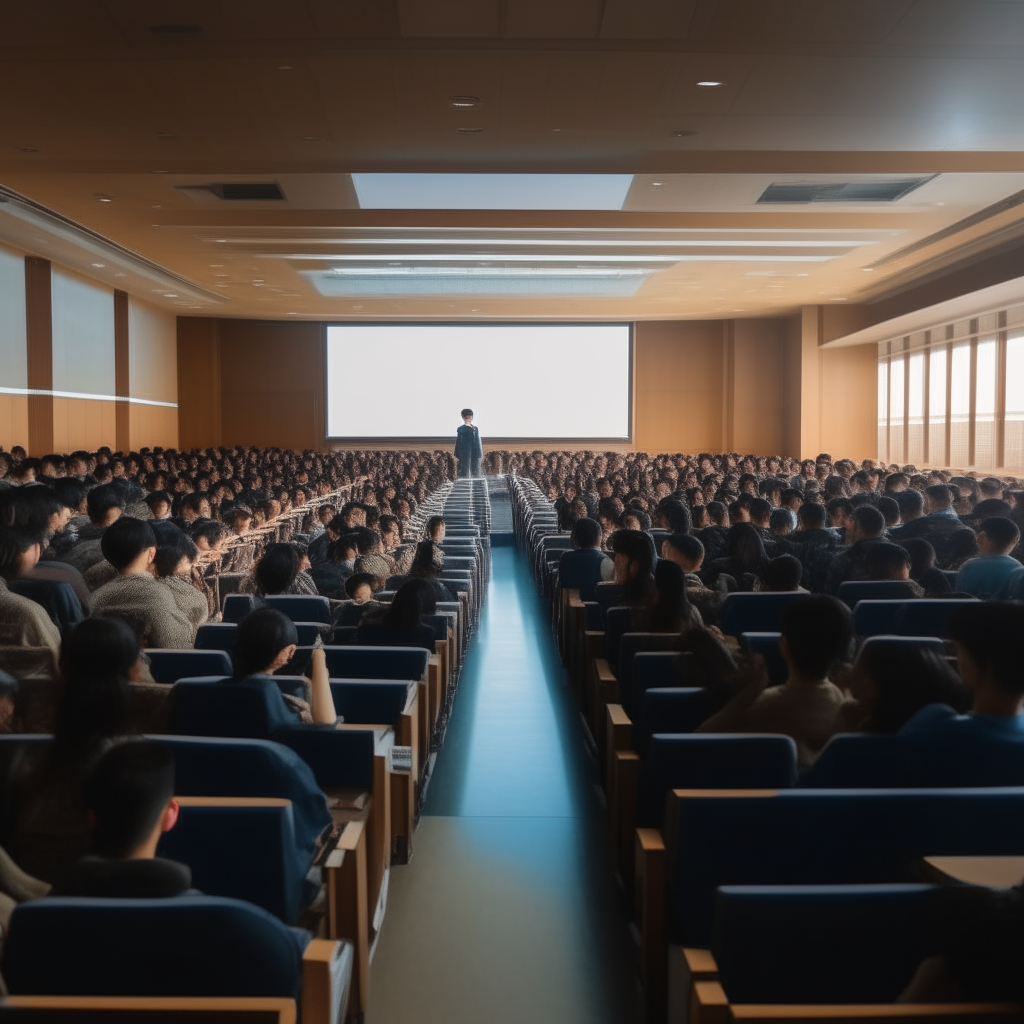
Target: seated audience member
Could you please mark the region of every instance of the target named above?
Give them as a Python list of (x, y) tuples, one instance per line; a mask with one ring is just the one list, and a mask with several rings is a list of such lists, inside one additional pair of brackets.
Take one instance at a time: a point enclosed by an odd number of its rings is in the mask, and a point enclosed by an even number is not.
[(317, 595), (318, 589), (308, 573), (301, 571), (302, 555), (295, 544), (283, 542), (268, 544), (249, 577), (243, 580), (239, 588), (241, 592), (260, 597), (275, 595)]
[(847, 541), (846, 531), (848, 527), (850, 518), (855, 507), (849, 498), (834, 498), (827, 502), (825, 506), (829, 526), (841, 540)]
[(380, 579), (382, 587), (388, 577), (396, 574), (396, 567), (394, 561), (385, 554), (382, 539), (377, 531), (368, 527), (361, 527), (354, 532), (359, 546), (359, 554), (354, 564), (354, 571), (368, 573)]
[(964, 528), (953, 533), (947, 545), (947, 562), (944, 568), (951, 571), (959, 571), (966, 562), (979, 556), (980, 552), (977, 535), (972, 528)]
[(704, 587), (704, 583), (699, 575), (704, 561), (705, 551), (702, 542), (696, 537), (691, 535), (671, 534), (662, 541), (661, 557), (677, 564), (682, 570), (686, 578), (686, 586), (691, 587)]
[(942, 597), (951, 593), (953, 589), (945, 575), (935, 567), (935, 550), (929, 542), (920, 538), (910, 538), (897, 542), (909, 553), (911, 561), (910, 578), (922, 586), (924, 596), (932, 598)]
[(157, 856), (157, 847), (162, 835), (176, 826), (180, 807), (174, 797), (175, 766), (172, 749), (158, 742), (135, 740), (115, 745), (98, 760), (84, 789), (84, 802), (92, 827), (91, 852), (79, 860), (55, 886), (53, 895), (100, 898), (159, 899), (199, 894), (192, 886), (191, 871), (187, 865)]
[(157, 540), (153, 528), (146, 522), (124, 516), (107, 529), (102, 539), (103, 555), (117, 572), (117, 578), (99, 588), (93, 596), (93, 614), (121, 619), (128, 624), (143, 647), (187, 649), (193, 647), (196, 629), (186, 615), (181, 612), (169, 589), (155, 578), (152, 567), (157, 553)]
[(779, 686), (768, 687), (767, 672), (760, 658), (750, 671), (745, 685), (728, 704), (699, 727), (698, 732), (728, 732), (778, 733), (792, 736), (797, 746), (799, 763), (803, 768), (811, 763), (834, 732), (836, 720), (844, 701), (843, 692), (828, 678), (839, 664), (849, 658), (853, 641), (853, 617), (846, 606), (831, 596), (815, 595), (793, 601), (783, 613), (779, 648), (788, 670), (787, 682)]
[(353, 573), (344, 581), (344, 592), (348, 599), (359, 605), (375, 605), (378, 603), (373, 600), (375, 592), (373, 588), (376, 578), (367, 573)]
[[(307, 555), (313, 568), (327, 559), (327, 548), (340, 538), (345, 531), (344, 523), (340, 516), (334, 515), (325, 522), (319, 534), (310, 543), (307, 548)], [(333, 506), (325, 505), (319, 511), (323, 511), (324, 507), (333, 509)]]
[(405, 575), (410, 568), (415, 552), (415, 545), (409, 544), (403, 544), (400, 520), (396, 516), (385, 514), (380, 517), (378, 528), (384, 544), (385, 553), (394, 561), (397, 575)]
[(690, 511), (686, 505), (677, 498), (669, 496), (659, 501), (655, 515), (656, 524), (669, 531), (673, 534), (684, 535), (690, 534), (692, 527), (692, 520)]
[(331, 503), (323, 503), (317, 509), (314, 518), (314, 522), (308, 532), (311, 542), (322, 537), (325, 533), (328, 525), (337, 514), (337, 506)]
[(797, 517), (794, 511), (787, 508), (776, 508), (771, 513), (769, 520), (769, 529), (770, 539), (777, 539), (789, 536), (797, 529)]
[(762, 569), (759, 575), (755, 589), (770, 592), (789, 592), (801, 590), (801, 581), (804, 568), (798, 558), (790, 554), (784, 554), (771, 559)]
[(432, 540), (424, 540), (417, 545), (416, 552), (408, 574), (408, 579), (421, 578), (429, 581), (435, 596), (435, 601), (454, 601), (455, 597), (441, 579), (443, 568), (444, 554), (441, 548)]
[(444, 540), (446, 531), (446, 524), (443, 516), (437, 515), (428, 518), (425, 528), (425, 538), (437, 544), (441, 544)]
[(196, 520), (189, 526), (187, 533), (200, 553), (212, 552), (216, 554), (221, 554), (225, 552), (229, 536), (228, 531), (224, 524), (211, 519)]
[[(265, 607), (254, 610), (239, 625), (232, 656), (234, 667), (233, 681), (244, 681), (257, 677), (270, 676), (288, 664), (296, 653), (298, 637), (295, 625), (284, 613), (272, 608)], [(300, 724), (335, 725), (337, 716), (330, 689), (329, 676), (323, 647), (317, 644), (312, 651), (310, 661), (310, 677), (305, 680), (306, 700), (282, 693), (273, 683), (270, 692), (281, 696), (278, 725)]]
[(1011, 576), (1022, 568), (1022, 564), (1010, 554), (1018, 544), (1020, 533), (1018, 526), (1011, 518), (993, 517), (982, 520), (977, 532), (979, 557), (967, 560), (957, 573), (955, 590), (984, 599), (1000, 599), (1006, 596), (1007, 587)]
[(692, 628), (701, 628), (703, 624), (700, 614), (691, 604), (687, 595), (685, 575), (679, 565), (671, 561), (662, 559), (657, 562), (655, 567), (653, 585), (645, 605), (633, 608), (631, 625), (634, 630), (645, 632), (664, 633), (681, 633)]
[(909, 583), (916, 596), (923, 596), (923, 588), (911, 579), (911, 557), (904, 547), (884, 541), (880, 541), (868, 549), (864, 561), (864, 579), (870, 581), (904, 581)]
[(64, 631), (83, 619), (84, 612), (77, 595), (69, 583), (60, 580), (35, 578), (31, 575), (38, 562), (46, 535), (25, 528), (6, 531), (0, 542), (0, 548), (6, 552), (0, 556), (0, 573), (12, 593), (36, 602), (43, 608), (59, 631)]
[(572, 537), (573, 549), (561, 555), (559, 561), (560, 578), (567, 577), (570, 572), (574, 580), (582, 581), (579, 589), (581, 600), (592, 601), (596, 599), (595, 590), (597, 583), (611, 578), (614, 571), (614, 563), (600, 549), (602, 534), (600, 523), (587, 517), (576, 520), (572, 528)]
[(628, 530), (617, 530), (612, 537), (612, 547), (614, 558), (614, 581), (620, 588), (622, 604), (627, 605), (635, 611), (645, 607), (650, 598), (654, 582), (654, 567), (657, 560), (653, 542), (649, 535), (640, 531)]
[(726, 506), (721, 501), (710, 501), (705, 506), (706, 513), (712, 524), (700, 531), (699, 538), (704, 546), (706, 560), (710, 562), (724, 555), (728, 530), (728, 514)]
[(157, 538), (157, 549), (152, 566), (154, 574), (160, 583), (168, 589), (179, 610), (197, 630), (209, 617), (209, 608), (206, 596), (192, 582), (192, 570), (198, 555), (196, 545), (179, 529), (169, 522), (152, 524)]
[(253, 514), (249, 507), (241, 504), (234, 504), (230, 509), (222, 513), (222, 519), (227, 529), (229, 536), (242, 536), (250, 530), (253, 518)]
[(864, 646), (844, 680), (852, 698), (844, 704), (837, 721), (837, 732), (859, 732), (881, 734), (895, 734), (923, 708), (933, 704), (947, 705), (962, 713), (970, 709), (972, 700), (971, 693), (945, 658), (930, 648), (907, 643), (893, 644), (868, 644)]
[(769, 560), (761, 532), (752, 524), (744, 522), (735, 522), (728, 532), (726, 540), (725, 556), (710, 563), (708, 569), (716, 575), (727, 574), (733, 578), (741, 591), (749, 591), (753, 590), (757, 576)]
[(847, 520), (846, 537), (849, 547), (834, 558), (828, 573), (825, 589), (829, 594), (836, 594), (842, 582), (867, 579), (866, 559), (872, 547), (879, 542), (885, 533), (885, 519), (876, 507), (864, 504), (854, 509)]
[(14, 592), (7, 581), (16, 579), (32, 559), (30, 554), (26, 561), (26, 544), (34, 538), (18, 530), (0, 528), (0, 668), (19, 678), (37, 673), (52, 679), (56, 674), (61, 642), (60, 631), (43, 606), (35, 601)]
[(80, 622), (65, 638), (60, 660), (60, 683), (54, 713), (53, 740), (30, 756), (14, 784), (15, 845), (12, 854), (25, 871), (50, 883), (61, 877), (87, 851), (89, 824), (81, 786), (102, 754), (130, 732), (130, 683), (147, 677), (139, 643), (133, 631), (121, 620), (97, 617)]
[[(934, 484), (926, 488), (924, 494), (925, 514), (908, 520), (905, 514), (905, 507), (901, 502), (901, 515), (904, 524), (892, 538), (900, 542), (912, 538), (921, 538), (930, 542), (936, 552), (937, 565), (940, 569), (951, 568), (951, 546), (955, 536), (967, 529), (960, 521), (953, 507), (953, 495), (947, 484)], [(904, 490), (903, 494), (917, 493)]]
[(802, 579), (805, 586), (813, 592), (822, 592), (825, 588), (829, 572), (836, 553), (840, 546), (840, 541), (836, 532), (826, 526), (827, 515), (825, 507), (813, 502), (803, 502), (797, 511), (798, 529), (787, 537), (782, 545), (786, 552), (795, 555), (800, 561), (803, 568)]
[(879, 498), (876, 506), (882, 514), (886, 524), (887, 529), (892, 529), (898, 527), (901, 521), (899, 505), (893, 497), (889, 496), (884, 496)]
[(174, 519), (175, 524), (188, 533), (191, 527), (198, 519), (211, 519), (211, 510), (209, 500), (203, 492), (195, 492), (184, 495), (180, 500), (177, 515)]
[(358, 624), (357, 641), (360, 645), (377, 646), (393, 646), (425, 648), (431, 652), (435, 650), (435, 633), (433, 627), (423, 622), (423, 616), (436, 613), (436, 601), (430, 580), (423, 578), (410, 578), (399, 587), (391, 602), (366, 612)]
[(119, 489), (113, 484), (103, 484), (90, 490), (87, 497), (89, 523), (78, 530), (78, 540), (62, 554), (62, 559), (83, 573), (104, 558), (101, 548), (101, 540), (106, 530), (123, 515), (126, 502)]
[(163, 491), (155, 491), (146, 495), (144, 501), (150, 511), (152, 519), (157, 521), (171, 518), (171, 507), (172, 503), (169, 495)]
[(358, 543), (354, 534), (348, 534), (333, 542), (327, 547), (325, 559), (311, 567), (307, 574), (321, 595), (334, 599), (341, 599), (346, 580), (353, 575), (355, 559), (358, 553)]

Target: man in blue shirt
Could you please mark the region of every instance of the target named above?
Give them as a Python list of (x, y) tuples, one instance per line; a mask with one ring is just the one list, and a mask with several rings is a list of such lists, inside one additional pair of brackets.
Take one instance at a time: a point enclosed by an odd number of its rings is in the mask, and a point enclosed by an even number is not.
[(609, 571), (613, 562), (599, 549), (602, 535), (600, 524), (589, 518), (581, 518), (573, 525), (572, 536), (574, 550), (566, 551), (559, 559), (559, 574), (560, 584), (563, 588), (579, 590), (581, 599), (585, 601), (596, 601), (596, 584), (612, 577), (610, 572), (603, 571), (607, 565)]
[(1010, 555), (1020, 539), (1020, 530), (1013, 520), (1003, 517), (993, 517), (982, 520), (977, 533), (980, 556), (969, 560), (961, 567), (956, 580), (956, 590), (984, 599), (1000, 599), (1007, 596), (1007, 586), (1012, 575), (1023, 567), (1021, 563)]

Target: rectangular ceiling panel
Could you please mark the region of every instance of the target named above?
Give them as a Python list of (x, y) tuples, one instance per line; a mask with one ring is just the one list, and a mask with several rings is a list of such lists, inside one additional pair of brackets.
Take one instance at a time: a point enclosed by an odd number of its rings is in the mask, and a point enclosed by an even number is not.
[(488, 38), (497, 37), (499, 33), (499, 0), (398, 0), (399, 18), (402, 35), (408, 38)]

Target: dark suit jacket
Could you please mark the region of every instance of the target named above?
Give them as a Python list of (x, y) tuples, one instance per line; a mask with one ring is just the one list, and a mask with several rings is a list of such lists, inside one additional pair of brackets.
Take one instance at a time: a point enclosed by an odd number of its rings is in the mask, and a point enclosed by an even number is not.
[(890, 531), (890, 539), (899, 545), (907, 539), (916, 538), (924, 539), (931, 543), (936, 552), (936, 566), (941, 569), (947, 568), (951, 559), (951, 542), (953, 535), (960, 530), (969, 529), (958, 519), (950, 516), (926, 515), (910, 521), (897, 529)]
[(463, 424), (458, 428), (455, 449), (455, 456), (461, 462), (471, 463), (478, 460), (482, 457), (482, 446), (478, 428), (474, 425)]

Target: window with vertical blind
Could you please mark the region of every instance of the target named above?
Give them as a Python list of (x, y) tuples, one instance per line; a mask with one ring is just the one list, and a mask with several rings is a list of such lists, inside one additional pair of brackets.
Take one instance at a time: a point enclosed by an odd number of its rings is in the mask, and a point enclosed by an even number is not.
[(1024, 305), (880, 343), (878, 349), (878, 457), (885, 462), (967, 470), (1024, 472)]

